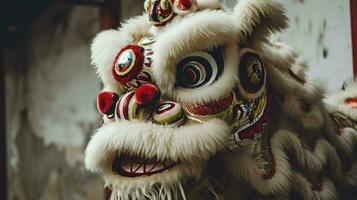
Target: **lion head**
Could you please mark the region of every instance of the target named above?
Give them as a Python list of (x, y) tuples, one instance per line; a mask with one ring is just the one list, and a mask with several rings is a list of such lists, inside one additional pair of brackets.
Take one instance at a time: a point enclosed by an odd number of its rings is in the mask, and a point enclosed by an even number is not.
[(107, 30), (98, 34), (91, 45), (92, 61), (104, 86), (103, 90), (98, 96), (98, 109), (103, 115), (103, 124), (91, 139), (86, 150), (85, 164), (88, 169), (103, 174), (106, 185), (112, 189), (112, 199), (184, 199), (194, 194), (201, 199), (217, 198), (216, 192), (211, 190), (215, 182), (222, 178), (225, 170), (224, 163), (219, 162), (226, 152), (236, 151), (237, 148), (245, 152), (259, 163), (259, 174), (263, 177), (271, 176), (273, 166), (268, 143), (263, 141), (261, 133), (268, 122), (273, 100), (270, 95), (269, 74), (275, 71), (271, 66), (278, 62), (281, 67), (284, 61), (290, 65), (291, 54), (285, 55), (280, 45), (269, 43), (269, 36), (287, 27), (287, 21), (281, 4), (268, 0), (239, 0), (233, 9), (223, 8), (218, 0), (145, 0), (145, 14), (128, 20), (117, 30)]

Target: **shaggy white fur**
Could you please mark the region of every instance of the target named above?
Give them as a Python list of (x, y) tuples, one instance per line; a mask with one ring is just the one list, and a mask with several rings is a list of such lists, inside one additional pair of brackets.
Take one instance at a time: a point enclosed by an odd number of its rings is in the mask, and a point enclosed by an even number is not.
[[(299, 188), (296, 192), (300, 193), (304, 199), (336, 199), (338, 196), (334, 183), (335, 181), (339, 183), (348, 180), (352, 180), (342, 174), (342, 166), (339, 154), (335, 148), (340, 152), (348, 152), (346, 157), (352, 157), (352, 150), (356, 145), (356, 130), (352, 129), (345, 129), (340, 137), (337, 134), (332, 132), (333, 128), (326, 124), (327, 114), (326, 110), (322, 108), (321, 101), (323, 97), (324, 91), (320, 86), (315, 86), (308, 83), (303, 84), (295, 80), (288, 74), (288, 70), (295, 67), (298, 75), (303, 76), (306, 68), (305, 63), (293, 52), (288, 49), (278, 51), (267, 45), (260, 49), (267, 65), (268, 75), (268, 81), (270, 86), (282, 101), (281, 108), (284, 115), (290, 117), (280, 121), (292, 131), (281, 130), (275, 133), (270, 140), (273, 156), (276, 161), (276, 173), (272, 179), (268, 180), (264, 180), (259, 174), (252, 160), (246, 155), (238, 155), (226, 161), (226, 165), (229, 166), (230, 173), (236, 175), (237, 179), (244, 179), (250, 184), (260, 193), (266, 195), (275, 194), (278, 196), (289, 196), (290, 186), (295, 185)], [(334, 182), (326, 178), (322, 184), (321, 191), (316, 191), (311, 188), (311, 185), (304, 175), (292, 171), (289, 161), (290, 159), (287, 155), (292, 156), (297, 160), (298, 168), (313, 174), (319, 174), (326, 169), (330, 170)], [(313, 152), (304, 148), (303, 139), (299, 136), (305, 136), (309, 133), (319, 138), (323, 127), (329, 135), (328, 140), (321, 138), (316, 141), (316, 145)], [(341, 103), (346, 98), (354, 95), (352, 89), (354, 85), (352, 83), (347, 89)], [(350, 107), (347, 112), (342, 112), (353, 118)], [(295, 129), (289, 125), (292, 120), (294, 123)], [(354, 169), (352, 166), (351, 172), (353, 175)], [(301, 131), (306, 133), (293, 132), (295, 131)], [(301, 128), (296, 130), (296, 126)], [(334, 111), (330, 109), (329, 112)]]
[(324, 101), (328, 106), (329, 112), (334, 113), (340, 112), (345, 114), (351, 118), (352, 119), (357, 120), (357, 110), (355, 109), (351, 109), (351, 106), (347, 105), (344, 103), (346, 99), (351, 98), (357, 98), (357, 80), (353, 81), (350, 81), (347, 85), (345, 89), (345, 90), (333, 93), (334, 94), (328, 94), (324, 100)]
[(292, 189), (298, 194), (299, 194), (302, 199), (317, 200), (323, 199), (324, 200), (335, 200), (340, 198), (338, 194), (337, 193), (336, 188), (332, 181), (330, 179), (326, 178), (323, 180), (320, 191), (314, 190), (312, 190), (313, 186), (312, 185), (309, 181), (307, 181), (305, 177), (297, 172), (293, 173), (292, 183), (294, 186)]
[(164, 185), (151, 185), (144, 187), (137, 187), (134, 189), (127, 190), (123, 190), (120, 186), (118, 187), (112, 187), (113, 191), (111, 195), (110, 200), (141, 200), (145, 199), (156, 200), (186, 200), (186, 197), (182, 186), (180, 182), (176, 185), (172, 185), (168, 186)]
[(256, 165), (252, 159), (248, 155), (244, 154), (233, 155), (229, 156), (225, 159), (225, 163), (228, 168), (229, 173), (235, 176), (239, 180), (243, 179), (248, 183), (256, 190), (260, 193), (265, 195), (278, 194), (285, 194), (290, 191), (290, 187), (292, 172), (285, 149), (286, 147), (284, 142), (281, 138), (286, 137), (286, 131), (283, 130), (279, 131), (272, 137), (271, 142), (273, 156), (275, 160), (275, 172), (274, 176), (270, 179), (264, 179), (256, 167)]
[[(101, 128), (96, 133), (91, 139), (86, 150), (85, 164), (88, 169), (95, 172), (100, 172), (104, 175), (106, 184), (114, 189), (114, 195), (120, 199), (127, 199), (127, 197), (138, 199), (148, 195), (155, 199), (162, 199), (163, 196), (170, 200), (172, 195), (177, 195), (177, 190), (184, 197), (180, 183), (186, 179), (191, 177), (200, 178), (204, 168), (204, 163), (209, 157), (222, 150), (231, 131), (229, 126), (225, 122), (218, 120), (213, 120), (203, 124), (191, 125), (179, 128), (173, 128), (141, 122), (134, 122), (124, 121), (106, 124)], [(122, 154), (127, 155), (140, 156), (148, 158), (156, 157), (159, 160), (168, 160), (177, 162), (177, 165), (166, 172), (149, 176), (133, 178), (123, 177), (116, 174), (112, 170), (112, 163), (114, 158)], [(162, 193), (152, 186), (159, 184)]]
[(279, 32), (287, 27), (287, 22), (288, 20), (284, 13), (284, 9), (282, 4), (272, 0), (239, 0), (233, 11), (233, 17), (235, 20), (239, 35), (240, 34), (245, 38), (247, 43), (249, 43), (249, 47), (255, 49), (259, 49), (267, 40), (271, 35), (273, 33)]
[(269, 44), (263, 45), (260, 50), (263, 55), (271, 61), (274, 66), (278, 68), (282, 71), (287, 71), (291, 65), (295, 62), (295, 53), (292, 48), (289, 45), (276, 43), (271, 43)]
[(115, 156), (123, 154), (147, 157), (148, 158), (156, 157), (160, 160), (166, 159), (177, 162), (180, 161), (204, 161), (214, 154), (223, 149), (231, 130), (229, 126), (224, 122), (220, 120), (211, 120), (204, 124), (190, 125), (177, 128), (155, 125), (150, 123), (129, 121), (123, 121), (107, 124), (100, 128), (97, 132), (91, 139), (86, 150), (86, 156), (85, 163), (87, 168), (93, 171), (100, 171), (107, 170), (111, 172), (111, 163)]
[[(290, 132), (285, 130), (280, 130), (275, 133), (271, 139), (271, 145), (273, 157), (275, 160), (275, 175), (270, 179), (263, 179), (255, 166), (254, 162), (245, 154), (241, 154), (226, 157), (226, 165), (228, 166), (229, 173), (235, 175), (236, 178), (245, 180), (250, 184), (260, 193), (266, 195), (277, 195), (288, 194), (292, 190), (298, 192), (306, 199), (319, 199), (319, 197), (325, 197), (322, 199), (335, 199), (337, 194), (335, 187), (333, 182), (327, 179), (322, 183), (322, 189), (320, 192), (312, 189), (311, 185), (303, 175), (298, 172), (292, 170), (290, 164), (290, 159), (287, 155), (293, 156), (302, 169), (310, 173), (319, 174), (328, 167), (331, 170), (334, 181), (341, 181), (342, 173), (341, 163), (335, 150), (325, 139), (320, 139), (317, 144), (313, 153), (303, 147), (301, 140), (297, 138), (296, 134)], [(290, 185), (294, 185), (298, 188), (291, 188)], [(299, 168), (298, 166), (294, 166), (294, 168)]]
[(262, 54), (270, 60), (274, 66), (283, 72), (288, 73), (290, 69), (297, 77), (299, 77), (302, 81), (306, 82), (306, 71), (308, 67), (306, 62), (304, 58), (301, 56), (299, 54), (293, 47), (287, 44), (275, 41), (269, 44), (266, 44), (261, 47), (261, 54)]

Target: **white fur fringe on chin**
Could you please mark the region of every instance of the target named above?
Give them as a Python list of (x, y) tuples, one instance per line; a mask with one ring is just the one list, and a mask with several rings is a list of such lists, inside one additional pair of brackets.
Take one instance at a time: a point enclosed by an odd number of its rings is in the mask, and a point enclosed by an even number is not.
[(110, 200), (141, 200), (145, 199), (156, 200), (186, 200), (186, 198), (183, 187), (182, 187), (181, 183), (176, 183), (178, 184), (170, 185), (149, 185), (141, 187), (134, 188), (128, 189), (122, 186), (117, 186), (112, 188), (112, 192)]

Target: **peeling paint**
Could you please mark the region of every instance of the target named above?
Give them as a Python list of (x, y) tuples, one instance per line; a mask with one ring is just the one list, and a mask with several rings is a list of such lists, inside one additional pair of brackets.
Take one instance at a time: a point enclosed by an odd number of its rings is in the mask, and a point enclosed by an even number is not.
[(49, 199), (54, 200), (58, 199), (59, 200), (61, 196), (59, 188), (61, 187), (59, 183), (59, 175), (57, 171), (53, 171), (49, 176), (48, 181), (45, 186), (44, 188), (44, 192), (43, 192), (41, 197), (40, 200), (47, 200)]
[[(308, 80), (323, 82), (328, 92), (333, 92), (340, 89), (344, 81), (349, 80), (353, 78), (352, 49), (351, 27), (349, 0), (337, 0), (333, 1), (319, 0), (277, 0), (285, 6), (287, 15), (290, 20), (288, 29), (280, 35), (274, 37), (293, 46), (302, 56), (307, 61), (309, 68), (308, 75)], [(228, 8), (233, 8), (237, 0), (227, 0), (226, 4)]]
[(322, 0), (279, 0), (285, 5), (290, 22), (290, 26), (287, 31), (282, 34), (281, 39), (292, 45), (300, 52), (307, 61), (309, 65), (308, 80), (318, 80), (325, 83), (327, 91), (332, 92), (340, 89), (344, 81), (353, 78), (352, 52), (351, 45), (352, 41), (351, 36), (349, 0), (330, 1)]
[(100, 119), (95, 107), (95, 95), (101, 88), (94, 69), (90, 66), (89, 51), (89, 46), (92, 39), (99, 30), (99, 9), (93, 7), (75, 6), (71, 7), (60, 2), (32, 24), (28, 41), (23, 46), (16, 49), (7, 49), (4, 57), (6, 69), (6, 104), (8, 152), (8, 184), (10, 200), (58, 200), (73, 199), (77, 200), (100, 199), (103, 194), (103, 183), (99, 177), (93, 176), (84, 169), (83, 162), (83, 151), (89, 137)]
[[(95, 100), (95, 95), (99, 90), (99, 84), (95, 75), (95, 71), (90, 67), (89, 48), (90, 41), (82, 38), (91, 38), (97, 30), (98, 23), (89, 23), (86, 21), (96, 21), (95, 15), (87, 15), (88, 8), (74, 8), (73, 12), (68, 16), (67, 21), (57, 25), (51, 25), (51, 17), (42, 19), (36, 26), (32, 34), (29, 55), (30, 59), (29, 64), (27, 81), (28, 93), (27, 99), (28, 107), (28, 116), (31, 126), (38, 137), (42, 138), (46, 146), (54, 144), (61, 151), (66, 151), (67, 161), (72, 167), (78, 161), (82, 160), (82, 151), (85, 144), (85, 140), (86, 134), (90, 133), (93, 123), (98, 120), (98, 116), (94, 106)], [(54, 31), (53, 34), (48, 34), (48, 29), (43, 29), (40, 27), (48, 27)], [(46, 42), (37, 39), (37, 38), (46, 38)]]
[(9, 49), (4, 53), (4, 58), (6, 69), (5, 83), (6, 87), (6, 128), (7, 136), (8, 156), (9, 168), (13, 169), (14, 171), (18, 171), (19, 156), (18, 150), (16, 144), (16, 140), (20, 127), (21, 116), (23, 111), (25, 107), (24, 100), (24, 76), (22, 73), (24, 70), (25, 56), (25, 46), (22, 46), (17, 49)]

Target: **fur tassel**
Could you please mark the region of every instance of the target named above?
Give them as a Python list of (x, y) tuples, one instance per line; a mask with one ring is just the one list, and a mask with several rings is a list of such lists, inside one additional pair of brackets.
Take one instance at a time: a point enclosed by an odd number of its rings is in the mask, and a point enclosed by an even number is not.
[(240, 0), (235, 7), (233, 16), (236, 20), (237, 26), (241, 35), (245, 38), (248, 43), (252, 43), (249, 46), (255, 49), (259, 48), (261, 44), (268, 41), (268, 37), (273, 33), (279, 32), (287, 27), (287, 22), (288, 20), (284, 13), (284, 9), (282, 4), (275, 1), (269, 0)]

